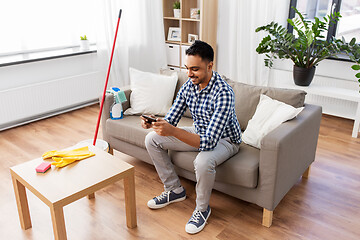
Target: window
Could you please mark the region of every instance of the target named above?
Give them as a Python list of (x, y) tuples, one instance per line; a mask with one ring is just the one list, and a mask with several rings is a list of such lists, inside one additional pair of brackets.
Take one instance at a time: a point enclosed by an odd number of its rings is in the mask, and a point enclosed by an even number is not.
[(91, 43), (95, 43), (94, 18), (94, 0), (30, 0), (0, 0), (0, 56), (31, 52), (69, 47), (79, 45), (80, 37), (86, 34)]
[[(295, 6), (301, 13), (305, 14), (307, 19), (314, 20), (314, 17), (322, 18), (327, 15), (334, 12), (339, 12), (342, 16), (337, 24), (332, 24), (328, 27), (328, 31), (329, 32), (325, 33), (328, 40), (333, 36), (341, 39), (343, 36), (348, 43), (354, 36), (359, 44), (360, 40), (360, 0), (291, 0), (290, 6), (289, 17), (291, 20), (295, 15), (295, 11), (290, 7)], [(291, 33), (293, 31), (292, 26), (288, 24), (288, 28)]]

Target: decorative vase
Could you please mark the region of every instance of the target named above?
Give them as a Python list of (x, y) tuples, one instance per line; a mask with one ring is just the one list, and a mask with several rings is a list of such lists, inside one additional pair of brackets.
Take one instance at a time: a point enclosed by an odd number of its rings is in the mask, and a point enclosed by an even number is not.
[(90, 45), (89, 40), (80, 40), (80, 50), (89, 50), (90, 49)]
[(293, 70), (293, 75), (294, 83), (299, 86), (309, 86), (313, 79), (316, 68), (315, 66), (311, 68), (305, 68), (299, 67), (294, 65)]
[(174, 13), (174, 17), (176, 18), (180, 18), (180, 9), (173, 9)]

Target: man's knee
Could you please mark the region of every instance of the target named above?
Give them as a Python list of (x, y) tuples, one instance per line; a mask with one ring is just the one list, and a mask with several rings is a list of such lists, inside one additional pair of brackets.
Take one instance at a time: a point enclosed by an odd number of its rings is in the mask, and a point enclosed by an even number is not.
[(193, 163), (194, 163), (195, 172), (198, 174), (207, 173), (214, 173), (215, 171), (215, 167), (216, 167), (214, 162), (207, 158), (201, 157), (201, 154), (198, 154), (198, 155), (195, 159)]
[(158, 136), (153, 130), (152, 132), (150, 132), (146, 135), (145, 140), (145, 145), (147, 149), (149, 146), (153, 146), (155, 142), (154, 143), (154, 139)]

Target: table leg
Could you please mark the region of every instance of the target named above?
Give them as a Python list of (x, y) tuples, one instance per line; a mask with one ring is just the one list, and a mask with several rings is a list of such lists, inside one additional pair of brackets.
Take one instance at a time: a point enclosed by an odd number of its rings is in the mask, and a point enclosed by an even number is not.
[(21, 183), (13, 176), (12, 177), (13, 185), (15, 194), (18, 211), (20, 222), (22, 229), (27, 229), (32, 227), (30, 215), (27, 198), (25, 186)]
[(95, 198), (95, 193), (90, 194), (88, 195), (88, 199), (92, 199)]
[(354, 124), (353, 129), (352, 136), (353, 138), (357, 138), (358, 136), (359, 129), (360, 123), (360, 102), (358, 102), (357, 110), (356, 112)]
[(127, 227), (131, 228), (135, 228), (137, 226), (136, 207), (135, 190), (135, 186), (134, 169), (130, 169), (131, 173), (126, 177), (124, 179), (124, 183), (125, 201), (126, 217)]
[(66, 233), (65, 222), (64, 218), (63, 207), (57, 207), (51, 206), (50, 209), (52, 221), (55, 240), (66, 240), (67, 238)]

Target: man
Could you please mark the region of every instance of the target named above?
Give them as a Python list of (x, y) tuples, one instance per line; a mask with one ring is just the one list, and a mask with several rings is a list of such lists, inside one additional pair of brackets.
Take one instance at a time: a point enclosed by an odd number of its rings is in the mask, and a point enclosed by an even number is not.
[[(203, 41), (196, 41), (186, 52), (186, 64), (188, 79), (180, 89), (172, 106), (164, 119), (157, 118), (156, 122), (150, 123), (142, 116), (142, 128), (151, 128), (155, 130), (146, 136), (145, 143), (148, 152), (164, 185), (165, 191), (148, 202), (148, 208), (155, 209), (164, 207), (171, 203), (182, 201), (186, 199), (186, 191), (182, 186), (168, 154), (168, 150), (185, 151), (199, 151), (198, 155), (194, 161), (194, 165), (197, 183), (196, 188), (196, 208), (185, 227), (186, 232), (193, 234), (200, 232), (204, 227), (211, 212), (209, 201), (215, 178), (215, 168), (238, 152), (241, 136), (240, 126), (235, 113), (235, 100), (232, 88), (223, 80), (217, 72), (212, 71), (214, 53), (212, 47)], [(193, 127), (176, 127), (186, 108), (189, 108), (194, 122)]]

